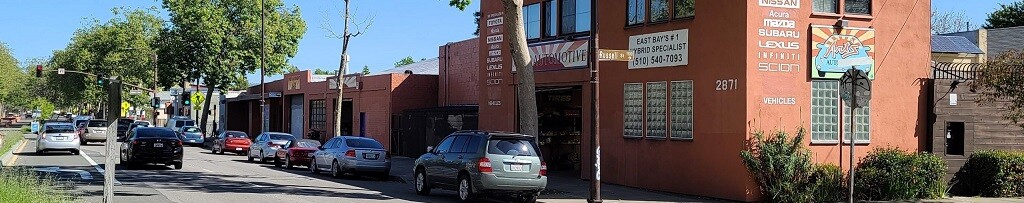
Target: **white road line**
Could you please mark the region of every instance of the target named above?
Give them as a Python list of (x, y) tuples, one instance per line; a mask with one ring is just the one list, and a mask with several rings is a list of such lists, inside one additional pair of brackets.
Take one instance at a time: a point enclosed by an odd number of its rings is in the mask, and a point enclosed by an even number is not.
[[(99, 173), (104, 174), (105, 174), (105, 170), (101, 167), (90, 157), (87, 154), (84, 150), (80, 150), (80, 153), (79, 153), (82, 157), (86, 159), (86, 161), (94, 167)], [(114, 184), (118, 185), (122, 185), (121, 184), (115, 177), (114, 180)]]

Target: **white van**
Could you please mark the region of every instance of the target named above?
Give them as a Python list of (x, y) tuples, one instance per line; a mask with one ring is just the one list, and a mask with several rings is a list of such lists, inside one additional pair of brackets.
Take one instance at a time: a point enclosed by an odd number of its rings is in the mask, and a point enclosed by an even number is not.
[(181, 116), (177, 116), (171, 118), (166, 122), (165, 127), (172, 129), (173, 131), (178, 132), (179, 131), (181, 127), (188, 126), (196, 126), (196, 122), (192, 119), (187, 117)]

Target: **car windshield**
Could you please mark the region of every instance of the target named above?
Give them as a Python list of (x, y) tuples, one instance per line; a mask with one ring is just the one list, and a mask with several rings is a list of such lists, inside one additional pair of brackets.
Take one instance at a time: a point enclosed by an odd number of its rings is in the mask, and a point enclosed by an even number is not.
[(75, 128), (73, 126), (69, 125), (47, 125), (45, 129), (44, 133), (71, 133), (75, 132)]
[(198, 133), (199, 131), (199, 129), (194, 127), (186, 127), (188, 128), (184, 128), (183, 131), (187, 133)]
[(147, 129), (139, 129), (136, 133), (136, 138), (173, 138), (177, 139), (178, 137), (174, 132), (168, 129), (154, 128), (151, 128)]
[(120, 119), (118, 120), (118, 124), (119, 126), (123, 125), (125, 126), (133, 123), (134, 121), (130, 119)]
[(270, 140), (293, 140), (296, 138), (292, 135), (286, 134), (268, 134), (270, 138)]
[(320, 147), (321, 144), (319, 142), (311, 140), (304, 140), (302, 141), (298, 141), (295, 145), (295, 147), (304, 148), (316, 148)]
[(107, 122), (105, 121), (89, 121), (87, 127), (107, 127)]
[(245, 133), (239, 132), (228, 132), (224, 134), (226, 134), (226, 137), (231, 138), (247, 138), (247, 135)]
[(378, 142), (374, 140), (364, 139), (346, 139), (346, 145), (353, 148), (364, 148), (379, 149), (383, 149), (382, 145)]
[(534, 145), (532, 140), (512, 139), (493, 139), (488, 142), (488, 153), (491, 154), (503, 155), (522, 156), (536, 156)]

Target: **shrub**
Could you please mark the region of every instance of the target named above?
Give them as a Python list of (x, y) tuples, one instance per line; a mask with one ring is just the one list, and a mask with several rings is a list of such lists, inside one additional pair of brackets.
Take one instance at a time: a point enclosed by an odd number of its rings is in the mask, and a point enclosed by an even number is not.
[(946, 170), (946, 165), (944, 160), (937, 156), (925, 153), (910, 153), (894, 148), (880, 148), (870, 151), (867, 157), (863, 158), (855, 170), (856, 174), (854, 185), (856, 198), (863, 200), (896, 200), (929, 199), (943, 197), (945, 186), (942, 180)]
[(1016, 152), (993, 150), (974, 152), (955, 175), (951, 183), (954, 186), (952, 192), (957, 195), (972, 196), (1001, 197), (1009, 197), (1024, 196), (1024, 152)]
[(847, 189), (843, 170), (838, 166), (831, 164), (816, 164), (813, 169), (813, 171), (809, 179), (811, 186), (813, 202), (842, 202), (847, 197), (846, 193)]
[(806, 133), (801, 127), (792, 139), (785, 132), (777, 131), (766, 137), (762, 131), (753, 133), (755, 139), (750, 144), (750, 149), (741, 152), (741, 156), (745, 164), (759, 186), (766, 201), (773, 202), (811, 202), (811, 192), (808, 188), (808, 181), (812, 168), (809, 150), (803, 147), (802, 140)]

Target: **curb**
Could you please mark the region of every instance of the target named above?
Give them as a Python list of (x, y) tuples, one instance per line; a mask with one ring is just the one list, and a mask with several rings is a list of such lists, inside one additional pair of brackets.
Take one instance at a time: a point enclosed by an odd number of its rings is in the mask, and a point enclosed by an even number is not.
[(12, 146), (11, 150), (5, 153), (1, 156), (0, 157), (0, 166), (9, 166), (6, 163), (12, 158), (14, 151), (17, 151), (19, 147), (25, 145), (27, 142), (27, 140), (23, 139), (19, 141), (17, 141), (19, 142)]

